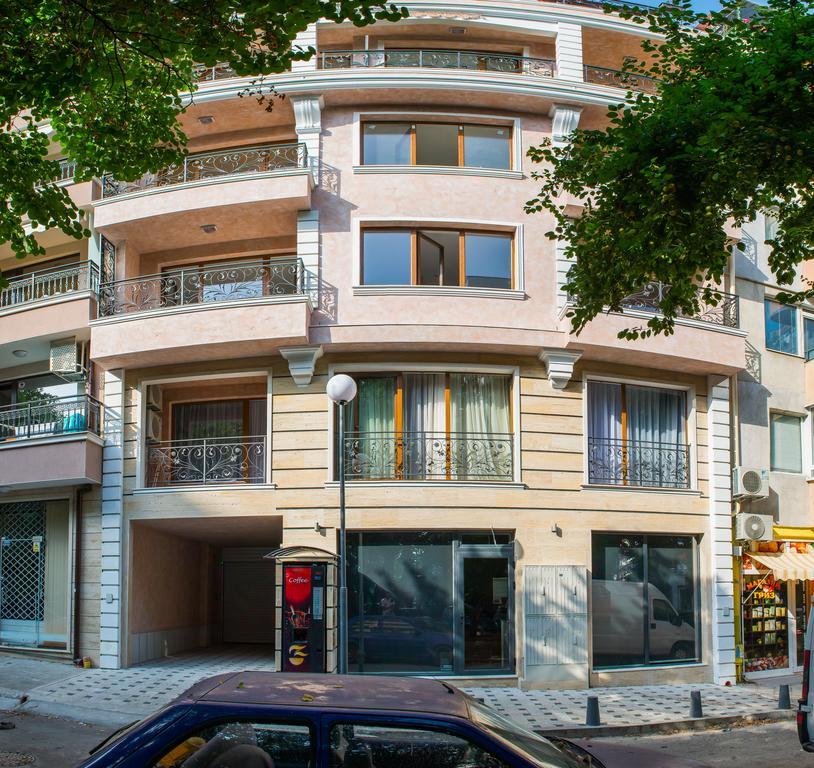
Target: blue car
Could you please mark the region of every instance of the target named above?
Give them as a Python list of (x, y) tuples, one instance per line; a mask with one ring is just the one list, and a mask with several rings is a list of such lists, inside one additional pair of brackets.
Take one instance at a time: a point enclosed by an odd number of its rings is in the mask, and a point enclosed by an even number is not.
[(250, 672), (221, 675), (203, 680), (159, 712), (116, 733), (96, 748), (80, 768), (347, 768), (584, 768), (589, 765), (599, 768), (693, 768), (699, 764), (636, 748), (544, 739), (509, 720), (445, 682), (415, 678), (284, 674)]

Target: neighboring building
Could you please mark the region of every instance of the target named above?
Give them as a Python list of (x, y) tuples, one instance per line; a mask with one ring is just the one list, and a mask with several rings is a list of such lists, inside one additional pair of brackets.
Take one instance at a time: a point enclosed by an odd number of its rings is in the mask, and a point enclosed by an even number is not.
[[(648, 284), (623, 313), (600, 315), (578, 338), (569, 331), (562, 245), (546, 240), (551, 218), (522, 212), (536, 189), (527, 147), (603, 122), (607, 103), (624, 98), (618, 72), (626, 56), (637, 53), (642, 29), (590, 5), (553, 2), (407, 2), (412, 18), (363, 28), (318, 23), (299, 39), (319, 52), (274, 82), (283, 99), (269, 112), (236, 95), (246, 86), (224, 66), (204, 71), (195, 102), (182, 117), (191, 152), (183, 167), (130, 183), (76, 184), (95, 236), (88, 244), (49, 242), (48, 261), (79, 249), (77, 273), (101, 278), (97, 308), (90, 281), (12, 294), (0, 318), (0, 367), (12, 394), (0, 422), (11, 421), (0, 447), (1, 533), (32, 563), (16, 588), (34, 607), (0, 607), (0, 643), (47, 647), (49, 605), (63, 619), (59, 648), (111, 669), (219, 643), (261, 643), (281, 666), (298, 663), (294, 611), (283, 613), (282, 563), (327, 562), (325, 600), (311, 607), (327, 620), (326, 667), (335, 668), (333, 566), (338, 520), (338, 450), (347, 457), (351, 670), (486, 678), (533, 687), (735, 680), (735, 653), (730, 480), (730, 384), (746, 364), (735, 296), (677, 323), (674, 335), (625, 343), (616, 334), (656, 312), (660, 286)], [(74, 374), (20, 388), (26, 376), (45, 373), (52, 342), (69, 337), (91, 345)], [(339, 371), (358, 381), (344, 446), (340, 446), (325, 381)], [(40, 400), (67, 394), (84, 409), (84, 421), (32, 414), (19, 396), (37, 386)], [(61, 577), (76, 588), (60, 602), (49, 586)], [(28, 635), (14, 634), (17, 621), (28, 622)], [(95, 452), (101, 424), (105, 458)], [(28, 352), (22, 368), (11, 351)], [(92, 394), (105, 403), (101, 421)], [(19, 285), (41, 285), (26, 274)]]

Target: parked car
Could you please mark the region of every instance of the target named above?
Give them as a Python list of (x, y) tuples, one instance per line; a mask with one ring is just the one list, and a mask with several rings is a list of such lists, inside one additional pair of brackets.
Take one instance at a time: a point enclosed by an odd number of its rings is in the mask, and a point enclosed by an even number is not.
[(809, 617), (804, 640), (804, 660), (801, 698), (798, 703), (797, 720), (798, 736), (803, 749), (808, 752), (814, 752), (814, 743), (812, 739), (814, 735), (814, 702), (810, 685), (811, 673), (811, 656), (814, 645), (814, 610)]
[(93, 751), (80, 768), (346, 768), (609, 768), (701, 768), (698, 763), (632, 747), (541, 738), (443, 681), (415, 678), (283, 674), (248, 672), (217, 676), (201, 681), (159, 712), (116, 733)]

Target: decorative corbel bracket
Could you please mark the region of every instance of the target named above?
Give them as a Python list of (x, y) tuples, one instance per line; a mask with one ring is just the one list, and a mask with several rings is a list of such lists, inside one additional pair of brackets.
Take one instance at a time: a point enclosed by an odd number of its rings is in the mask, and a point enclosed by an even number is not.
[(575, 365), (582, 355), (582, 351), (568, 351), (561, 349), (543, 348), (538, 356), (540, 360), (546, 367), (548, 379), (554, 388), (561, 390), (565, 388), (572, 378)]
[(305, 387), (309, 385), (314, 374), (316, 362), (323, 354), (323, 348), (320, 344), (319, 346), (312, 346), (290, 347), (280, 349), (280, 353), (288, 362), (290, 374), (298, 387)]

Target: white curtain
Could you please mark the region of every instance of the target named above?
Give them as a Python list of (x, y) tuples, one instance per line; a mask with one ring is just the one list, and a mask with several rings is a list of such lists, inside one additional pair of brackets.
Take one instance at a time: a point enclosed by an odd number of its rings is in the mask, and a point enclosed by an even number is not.
[(395, 401), (396, 381), (394, 377), (371, 377), (357, 379), (358, 395), (346, 409), (346, 476), (367, 479), (389, 479), (395, 475)]
[(622, 386), (616, 383), (591, 381), (588, 385), (588, 430), (589, 482), (605, 484), (622, 484), (624, 480), (624, 464), (622, 456)]
[(474, 374), (453, 374), (450, 378), (451, 422), (451, 461), (453, 474), (459, 479), (468, 478), (494, 479), (511, 479), (513, 451), (510, 417), (510, 399), (511, 381), (509, 376)]
[(249, 442), (248, 453), (249, 477), (250, 482), (263, 482), (265, 478), (265, 462), (266, 452), (265, 437), (267, 433), (267, 401), (263, 399), (249, 400), (249, 425), (248, 436), (252, 438)]
[(686, 415), (685, 395), (683, 391), (655, 388), (627, 386), (627, 400), (629, 456), (628, 460), (630, 483), (641, 486), (666, 487), (684, 486), (687, 472)]
[(430, 373), (404, 373), (404, 400), (403, 437), (402, 444), (404, 477), (418, 479), (429, 477), (446, 475), (446, 420), (445, 375)]

